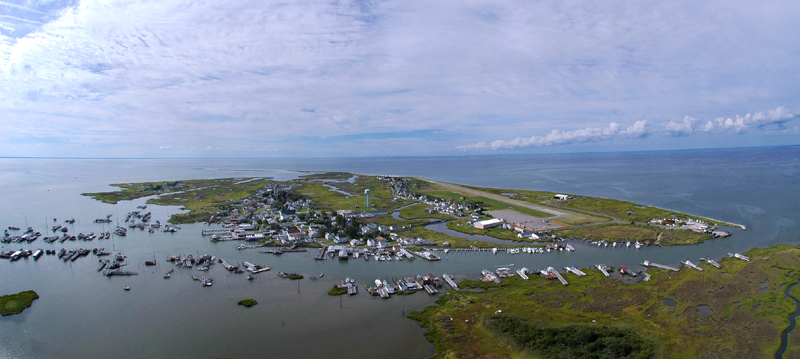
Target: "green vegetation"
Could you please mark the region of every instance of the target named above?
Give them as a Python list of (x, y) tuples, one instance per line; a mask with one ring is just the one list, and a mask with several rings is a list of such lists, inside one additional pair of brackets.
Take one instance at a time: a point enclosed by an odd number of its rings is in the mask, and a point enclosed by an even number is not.
[[(288, 202), (303, 199), (310, 200), (310, 209), (299, 209), (297, 217), (311, 225), (320, 225), (322, 234), (334, 231), (352, 238), (368, 239), (381, 234), (376, 231), (362, 235), (358, 225), (369, 223), (381, 225), (406, 227), (424, 224), (431, 218), (447, 220), (449, 229), (468, 234), (478, 234), (521, 243), (536, 243), (532, 240), (517, 238), (516, 232), (499, 228), (482, 230), (466, 225), (474, 212), (486, 217), (485, 211), (510, 210), (537, 218), (551, 218), (550, 222), (567, 226), (553, 231), (563, 237), (614, 241), (635, 240), (655, 242), (662, 245), (693, 244), (709, 239), (711, 235), (680, 230), (669, 230), (662, 226), (645, 224), (655, 218), (688, 218), (686, 214), (610, 199), (575, 196), (574, 200), (554, 201), (552, 192), (483, 188), (430, 182), (416, 178), (397, 181), (384, 177), (358, 175), (341, 172), (308, 174), (295, 181), (277, 182), (262, 178), (235, 178), (116, 184), (121, 190), (113, 192), (83, 194), (110, 203), (152, 195), (146, 203), (179, 206), (188, 213), (173, 214), (169, 222), (176, 224), (218, 220), (238, 211), (238, 215), (254, 221), (253, 216), (264, 204), (266, 198), (273, 211)], [(396, 198), (392, 188), (393, 183), (398, 186), (408, 182), (407, 191), (431, 198), (453, 200), (465, 217), (443, 213), (428, 213), (429, 207), (426, 203), (415, 204), (415, 200)], [(499, 247), (494, 244), (463, 239), (417, 227), (392, 230), (403, 236), (421, 237), (439, 244), (448, 242), (454, 247)], [(329, 215), (342, 210), (356, 211), (365, 210), (385, 211), (390, 213), (367, 218), (335, 219)], [(548, 206), (568, 215), (556, 218), (544, 211)], [(364, 191), (370, 189), (370, 207), (365, 209)], [(278, 224), (262, 220), (260, 224), (276, 230)], [(392, 218), (391, 211), (403, 207), (399, 214), (403, 220)]]
[(238, 305), (244, 306), (249, 308), (258, 304), (256, 300), (251, 298), (249, 298), (247, 299), (239, 300)]
[(537, 357), (550, 359), (571, 358), (591, 358), (606, 359), (629, 358), (644, 359), (654, 357), (658, 346), (656, 342), (639, 336), (633, 329), (604, 325), (577, 324), (555, 325), (538, 322), (531, 322), (517, 317), (506, 315), (492, 315), (485, 319), (486, 326), (503, 338), (509, 340), (516, 348), (533, 352)]
[(685, 244), (696, 244), (713, 237), (710, 234), (694, 232), (686, 230), (668, 230), (658, 226), (641, 225), (619, 224), (604, 224), (604, 225), (570, 228), (559, 230), (559, 235), (569, 238), (580, 238), (590, 240), (601, 240), (605, 239), (609, 242), (620, 241), (648, 241), (654, 244), (668, 245)]
[(0, 315), (5, 316), (13, 315), (21, 313), (25, 309), (31, 306), (33, 301), (39, 298), (39, 296), (34, 290), (30, 290), (14, 294), (0, 296)]
[[(313, 201), (312, 207), (316, 210), (328, 211), (349, 210), (353, 211), (368, 210), (384, 210), (390, 212), (395, 209), (413, 202), (402, 200), (395, 202), (393, 193), (387, 181), (379, 179), (379, 177), (348, 174), (334, 173), (332, 179), (323, 175), (304, 176), (305, 181), (300, 182), (297, 192)], [(370, 189), (370, 208), (364, 208), (365, 202), (364, 193), (366, 189)], [(322, 182), (321, 179), (331, 179), (343, 181), (356, 175), (354, 182)], [(332, 190), (328, 186), (332, 187), (349, 195)]]
[(193, 190), (163, 195), (157, 198), (151, 199), (146, 202), (153, 204), (179, 206), (191, 212), (187, 214), (176, 214), (171, 217), (170, 222), (175, 224), (184, 223), (192, 223), (202, 221), (207, 221), (218, 211), (230, 205), (232, 201), (242, 200), (251, 196), (258, 190), (263, 188), (272, 181), (259, 178), (257, 179), (228, 179), (208, 180), (207, 186), (200, 187)]
[(291, 280), (300, 280), (304, 278), (304, 276), (300, 274), (292, 273), (294, 274), (289, 274), (287, 278)]
[(402, 218), (407, 220), (420, 219), (426, 219), (431, 218), (448, 220), (454, 218), (454, 216), (444, 213), (430, 213), (427, 211), (429, 206), (424, 203), (420, 203), (415, 205), (401, 209), (399, 215)]
[[(792, 245), (749, 250), (750, 262), (730, 258), (722, 259), (722, 270), (700, 263), (706, 270), (702, 272), (684, 269), (677, 273), (654, 269), (648, 271), (652, 276), (651, 281), (630, 285), (604, 276), (597, 271), (587, 269), (587, 277), (567, 276), (570, 286), (563, 286), (556, 281), (534, 275), (528, 282), (514, 276), (499, 284), (465, 280), (458, 283), (460, 287), (482, 289), (469, 291), (451, 291), (439, 297), (437, 305), (409, 315), (430, 330), (425, 335), (437, 346), (435, 358), (467, 357), (498, 358), (527, 357), (553, 357), (548, 354), (578, 349), (594, 351), (603, 348), (630, 349), (630, 357), (696, 358), (703, 357), (727, 357), (726, 353), (734, 353), (733, 357), (772, 357), (778, 346), (780, 332), (788, 326), (787, 315), (795, 310), (794, 302), (784, 297), (786, 287), (800, 280), (800, 250)], [(584, 333), (572, 343), (590, 343), (562, 346), (566, 334), (573, 331)], [(789, 354), (800, 352), (800, 335), (790, 336)], [(552, 336), (558, 340), (542, 341), (531, 339), (531, 333), (546, 337)], [(661, 298), (671, 298), (678, 304), (669, 308)], [(711, 315), (701, 315), (700, 306), (708, 306)], [(613, 355), (625, 356), (623, 351)], [(623, 341), (616, 341), (620, 337), (628, 338)], [(504, 316), (496, 316), (499, 309)]]
[(334, 287), (326, 293), (329, 295), (336, 296), (340, 295), (347, 294), (348, 291), (346, 287)]

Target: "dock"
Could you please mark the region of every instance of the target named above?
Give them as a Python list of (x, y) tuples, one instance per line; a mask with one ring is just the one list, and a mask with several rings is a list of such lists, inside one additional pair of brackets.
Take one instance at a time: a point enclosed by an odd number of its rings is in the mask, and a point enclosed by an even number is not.
[(203, 229), (202, 232), (202, 236), (221, 235), (228, 235), (232, 232), (231, 231), (230, 229)]
[(566, 279), (564, 279), (564, 277), (552, 267), (548, 267), (546, 271), (547, 273), (551, 273), (556, 276), (556, 277), (564, 286), (568, 285), (568, 283)]
[(682, 262), (685, 265), (695, 269), (699, 271), (703, 271), (703, 268), (700, 267), (695, 264), (689, 260), (687, 259), (686, 261)]
[(610, 275), (607, 270), (607, 267), (603, 265), (599, 264), (596, 265), (596, 266), (601, 272), (604, 276), (609, 277), (610, 277)]
[(643, 266), (648, 267), (654, 267), (678, 272), (680, 270), (676, 268), (669, 266), (659, 264), (650, 262), (649, 260), (645, 260), (642, 264)]
[(722, 267), (721, 264), (720, 264), (712, 259), (708, 258), (700, 258), (701, 261), (705, 261), (715, 267), (719, 269), (723, 268)]
[(317, 260), (324, 260), (325, 258), (324, 256), (326, 252), (328, 247), (327, 245), (323, 245), (322, 248), (320, 248), (317, 254), (314, 259)]
[(579, 277), (586, 276), (586, 274), (580, 270), (573, 266), (574, 267), (564, 267), (564, 269), (568, 272), (570, 272), (579, 276)]
[(444, 281), (452, 288), (458, 291), (459, 289), (455, 281), (453, 276), (446, 273), (444, 273), (443, 276)]
[(735, 253), (735, 254), (728, 253), (728, 256), (731, 257), (741, 259), (746, 261), (750, 261), (750, 258), (746, 256), (739, 253)]
[(523, 267), (515, 272), (524, 280), (529, 280), (529, 279), (528, 275), (527, 277), (528, 269)]

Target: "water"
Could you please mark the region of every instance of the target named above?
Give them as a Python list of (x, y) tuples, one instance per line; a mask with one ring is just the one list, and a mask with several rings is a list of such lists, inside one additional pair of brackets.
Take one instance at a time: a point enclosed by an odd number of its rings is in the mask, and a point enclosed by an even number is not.
[[(440, 261), (313, 261), (314, 251), (275, 256), (252, 250), (236, 251), (232, 242), (213, 243), (199, 234), (204, 225), (185, 225), (175, 234), (129, 231), (128, 237), (88, 243), (71, 242), (48, 244), (37, 239), (30, 248), (108, 247), (125, 253), (138, 277), (103, 277), (91, 256), (67, 264), (49, 255), (38, 260), (0, 261), (0, 293), (35, 289), (42, 297), (20, 315), (0, 319), (0, 358), (157, 357), (356, 357), (417, 358), (432, 355), (433, 347), (423, 338), (421, 328), (402, 314), (433, 304), (434, 297), (422, 293), (383, 300), (365, 295), (362, 285), (378, 278), (433, 272), (477, 277), (481, 270), (514, 263), (515, 267), (541, 268), (571, 266), (587, 267), (601, 261), (609, 265), (626, 265), (635, 269), (642, 260), (676, 266), (683, 260), (706, 256), (718, 259), (728, 253), (785, 243), (800, 243), (796, 226), (800, 218), (800, 147), (634, 153), (465, 157), (337, 159), (92, 160), (82, 159), (0, 159), (0, 226), (31, 226), (40, 231), (66, 219), (76, 218), (71, 234), (109, 229), (91, 221), (113, 213), (115, 219), (143, 204), (143, 199), (109, 206), (79, 194), (111, 190), (110, 183), (207, 178), (266, 176), (281, 180), (294, 178), (299, 170), (338, 171), (423, 177), (469, 185), (541, 190), (617, 198), (747, 225), (748, 230), (731, 229), (734, 236), (685, 247), (602, 248), (575, 241), (576, 253), (558, 252), (546, 254), (465, 253), (450, 252)], [(205, 289), (188, 277), (202, 273), (178, 268), (171, 280), (161, 278), (171, 267), (163, 262), (168, 254), (209, 253), (233, 262), (249, 261), (274, 268), (250, 282), (241, 275), (230, 275), (219, 266), (209, 271), (216, 284)], [(358, 296), (338, 298), (325, 295), (329, 287), (350, 275), (362, 289)], [(278, 278), (275, 271), (299, 272), (307, 276), (326, 273), (321, 280), (297, 282)], [(150, 206), (154, 219), (164, 221), (179, 208)], [(236, 301), (251, 297), (260, 303), (249, 309), (237, 306)], [(156, 256), (158, 268), (144, 267), (143, 262)]]

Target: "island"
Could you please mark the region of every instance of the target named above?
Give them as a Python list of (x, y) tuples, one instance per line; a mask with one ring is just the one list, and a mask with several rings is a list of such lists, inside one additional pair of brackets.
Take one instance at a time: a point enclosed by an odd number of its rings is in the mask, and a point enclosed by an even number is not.
[[(396, 242), (400, 239), (413, 242), (403, 244), (420, 247), (440, 246), (456, 248), (503, 247), (538, 244), (560, 239), (581, 239), (608, 244), (637, 242), (646, 245), (662, 246), (696, 244), (712, 238), (731, 235), (719, 227), (746, 228), (741, 225), (620, 200), (540, 191), (472, 187), (420, 178), (363, 175), (340, 172), (309, 173), (290, 181), (274, 181), (269, 178), (234, 178), (115, 184), (119, 191), (83, 194), (108, 203), (147, 197), (147, 204), (179, 206), (188, 213), (174, 214), (168, 221), (173, 224), (201, 222), (241, 226), (253, 238), (263, 243), (281, 245), (301, 244), (308, 245), (322, 238), (338, 244), (354, 242), (356, 246), (365, 246), (368, 242)], [(485, 236), (500, 240), (493, 243), (472, 240), (452, 233)], [(286, 229), (288, 222), (295, 228)], [(443, 223), (442, 227), (431, 226)]]
[(39, 296), (34, 290), (30, 290), (14, 294), (0, 296), (0, 315), (7, 316), (18, 314), (25, 310), (26, 308), (31, 307), (33, 301), (39, 298)]
[(256, 300), (251, 298), (249, 298), (247, 299), (239, 300), (238, 305), (244, 306), (249, 308), (258, 304)]

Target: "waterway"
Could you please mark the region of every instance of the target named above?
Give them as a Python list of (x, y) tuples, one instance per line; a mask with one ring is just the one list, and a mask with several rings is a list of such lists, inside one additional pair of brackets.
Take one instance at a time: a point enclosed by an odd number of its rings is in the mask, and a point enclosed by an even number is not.
[[(416, 176), (469, 185), (539, 190), (617, 198), (743, 224), (748, 230), (730, 229), (734, 236), (685, 247), (599, 247), (583, 242), (572, 242), (577, 251), (516, 255), (486, 252), (449, 252), (439, 262), (416, 261), (313, 260), (313, 253), (260, 254), (257, 249), (236, 251), (234, 242), (213, 243), (200, 235), (203, 224), (185, 225), (175, 234), (129, 230), (129, 235), (102, 241), (47, 244), (39, 240), (30, 247), (50, 249), (103, 246), (129, 255), (128, 270), (139, 271), (139, 276), (107, 278), (96, 272), (97, 262), (92, 256), (65, 263), (51, 256), (14, 262), (0, 261), (0, 291), (4, 294), (34, 289), (41, 297), (21, 315), (0, 318), (0, 358), (167, 357), (182, 358), (213, 357), (257, 358), (354, 357), (415, 358), (430, 356), (434, 350), (417, 324), (402, 315), (434, 303), (435, 297), (422, 293), (383, 300), (360, 293), (352, 297), (334, 298), (325, 294), (332, 285), (352, 276), (359, 285), (394, 276), (447, 272), (459, 278), (478, 277), (481, 270), (511, 264), (533, 268), (622, 264), (637, 270), (644, 259), (677, 267), (680, 261), (706, 255), (717, 260), (727, 253), (786, 243), (800, 244), (797, 224), (800, 220), (800, 147), (628, 153), (465, 157), (306, 159), (117, 160), (99, 159), (0, 159), (0, 226), (31, 226), (40, 231), (53, 225), (53, 220), (76, 219), (69, 232), (74, 233), (113, 229), (91, 221), (112, 214), (115, 220), (143, 204), (144, 199), (108, 205), (79, 194), (111, 190), (110, 183), (210, 178), (264, 176), (281, 180), (295, 178), (299, 171), (345, 171), (364, 174)], [(171, 279), (161, 278), (172, 267), (163, 262), (168, 254), (212, 254), (234, 263), (246, 261), (273, 267), (250, 282), (242, 275), (230, 275), (219, 266), (206, 273), (177, 268)], [(307, 276), (325, 273), (323, 279), (294, 281), (277, 278), (276, 271), (298, 272)], [(178, 207), (148, 206), (155, 219), (164, 223)], [(214, 287), (202, 288), (190, 275), (212, 275)], [(249, 309), (237, 306), (236, 302), (252, 296), (260, 303)], [(142, 264), (155, 256), (160, 264), (154, 268)]]
[(791, 292), (800, 282), (797, 282), (788, 287), (785, 293), (785, 297), (790, 299), (794, 302), (796, 307), (795, 311), (788, 316), (789, 325), (786, 329), (781, 332), (780, 342), (780, 346), (775, 355), (775, 359), (781, 359), (786, 350), (788, 346), (788, 336), (796, 327), (796, 318), (800, 313), (800, 301), (790, 294)]

